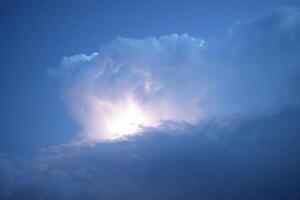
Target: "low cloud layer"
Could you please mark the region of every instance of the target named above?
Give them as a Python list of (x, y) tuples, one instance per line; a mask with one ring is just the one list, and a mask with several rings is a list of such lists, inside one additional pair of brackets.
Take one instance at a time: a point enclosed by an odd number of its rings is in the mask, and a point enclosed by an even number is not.
[(226, 119), (228, 126), (220, 126), (214, 120), (198, 126), (185, 125), (181, 131), (170, 132), (153, 129), (142, 135), (133, 137), (125, 141), (98, 143), (82, 145), (62, 145), (43, 151), (35, 161), (20, 166), (17, 161), (11, 161), (3, 156), (1, 158), (5, 164), (1, 169), (1, 186), (0, 195), (2, 199), (62, 199), (66, 200), (93, 199), (125, 199), (162, 200), (169, 199), (252, 200), (263, 200), (267, 199), (278, 200), (284, 199), (295, 200), (299, 199), (300, 162), (299, 158), (300, 146), (299, 132), (300, 128), (300, 110), (288, 109), (268, 117), (242, 119), (238, 118)]
[[(119, 38), (102, 47), (99, 52), (88, 55), (82, 54), (64, 58), (60, 66), (49, 71), (60, 81), (64, 97), (74, 116), (82, 126), (82, 137), (90, 141), (58, 146), (41, 151), (38, 157), (31, 161), (21, 161), (0, 155), (0, 199), (105, 199), (159, 199), (251, 200), (280, 199), (299, 200), (300, 170), (300, 97), (298, 92), (300, 88), (300, 56), (300, 12), (298, 8), (280, 8), (265, 16), (254, 20), (235, 23), (224, 37), (208, 41), (190, 36), (173, 34), (158, 38), (134, 39)], [(118, 136), (115, 130), (108, 126), (112, 123), (125, 130), (141, 132), (142, 134), (128, 136), (127, 140), (111, 141), (100, 141), (97, 139), (110, 139)], [(144, 126), (131, 123), (137, 120)]]

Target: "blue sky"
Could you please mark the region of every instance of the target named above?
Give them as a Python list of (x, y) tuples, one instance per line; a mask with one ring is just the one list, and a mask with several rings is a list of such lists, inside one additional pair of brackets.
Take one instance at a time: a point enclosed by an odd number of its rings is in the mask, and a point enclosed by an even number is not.
[[(299, 157), (300, 105), (299, 86), (300, 17), (299, 0), (237, 1), (233, 0), (187, 1), (32, 1), (0, 1), (0, 56), (0, 86), (2, 93), (0, 101), (0, 198), (7, 199), (210, 199), (234, 200), (299, 199), (300, 162)], [(110, 141), (132, 132), (138, 132), (125, 140)]]

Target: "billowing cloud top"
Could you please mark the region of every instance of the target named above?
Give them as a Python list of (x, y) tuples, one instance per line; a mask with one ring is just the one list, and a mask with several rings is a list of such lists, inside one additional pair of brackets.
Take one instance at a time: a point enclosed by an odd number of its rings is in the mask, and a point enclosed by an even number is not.
[(290, 92), (287, 88), (288, 82), (299, 67), (300, 60), (297, 54), (300, 50), (299, 39), (299, 10), (295, 8), (283, 8), (274, 11), (272, 14), (259, 19), (245, 22), (236, 22), (230, 29), (226, 37), (217, 39), (212, 42), (190, 36), (186, 34), (180, 35), (174, 34), (163, 36), (158, 38), (152, 37), (141, 39), (118, 38), (110, 43), (101, 47), (100, 51), (89, 55), (81, 54), (64, 58), (59, 68), (49, 71), (60, 79), (64, 90), (64, 96), (74, 115), (82, 127), (82, 135), (88, 138), (105, 139), (113, 139), (125, 135), (141, 131), (144, 127), (158, 127), (166, 121), (195, 124), (206, 118), (218, 115), (238, 113), (247, 114), (254, 114), (275, 111)]
[(200, 104), (209, 87), (205, 74), (205, 66), (201, 64), (203, 55), (205, 48), (203, 40), (194, 38), (186, 34), (182, 35), (174, 34), (157, 38), (151, 37), (141, 40), (119, 38), (101, 48), (100, 52), (89, 55), (82, 54), (64, 58), (60, 69), (51, 72), (59, 76), (63, 82), (66, 97), (76, 117), (82, 125), (86, 135), (102, 139), (106, 138), (110, 139), (120, 135), (138, 131), (141, 127), (158, 126), (163, 121), (169, 121), (196, 123), (204, 114), (205, 106)]

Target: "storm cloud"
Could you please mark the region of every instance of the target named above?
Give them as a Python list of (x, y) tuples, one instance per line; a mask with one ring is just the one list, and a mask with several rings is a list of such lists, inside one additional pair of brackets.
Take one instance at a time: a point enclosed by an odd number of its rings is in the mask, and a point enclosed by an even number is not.
[(223, 38), (217, 38), (211, 41), (193, 37), (186, 34), (181, 35), (175, 34), (168, 35), (157, 38), (153, 37), (142, 39), (117, 38), (112, 42), (102, 46), (99, 51), (89, 55), (81, 54), (64, 58), (60, 67), (48, 70), (60, 81), (67, 104), (82, 127), (82, 133), (83, 137), (105, 139), (118, 130), (111, 130), (110, 124), (130, 129), (141, 129), (134, 127), (129, 127), (114, 121), (121, 112), (129, 116), (134, 115), (132, 120), (127, 122), (131, 124), (139, 118), (138, 123), (145, 127), (159, 126), (164, 121), (184, 122), (192, 124), (196, 124), (207, 118), (218, 115), (233, 114), (257, 115), (278, 110), (282, 103), (287, 103), (291, 92), (289, 88), (290, 80), (298, 73), (300, 60), (297, 54), (300, 50), (299, 39), (299, 24), (300, 20), (298, 8), (289, 7), (274, 10), (271, 14), (254, 20), (234, 23)]
[(223, 121), (228, 123), (220, 125), (213, 120), (197, 126), (183, 125), (183, 129), (176, 134), (156, 129), (149, 130), (140, 136), (134, 136), (128, 140), (124, 141), (70, 145), (57, 146), (43, 151), (31, 164), (32, 168), (17, 168), (18, 165), (11, 165), (5, 172), (6, 176), (2, 176), (2, 197), (14, 199), (166, 199), (222, 199), (226, 200), (239, 199), (252, 200), (275, 199), (298, 199), (300, 195), (299, 191), (300, 169), (299, 151), (300, 111), (294, 109), (290, 110), (286, 109), (278, 114), (266, 117), (242, 119), (234, 117)]
[[(187, 35), (172, 34), (157, 38), (153, 37), (138, 39), (118, 38), (110, 43), (101, 47), (100, 51), (89, 55), (81, 54), (64, 58), (60, 66), (48, 71), (59, 80), (66, 103), (82, 127), (81, 137), (68, 144), (45, 149), (33, 160), (27, 162), (10, 159), (1, 154), (0, 198), (5, 199), (156, 199), (172, 199), (247, 200), (284, 199), (295, 200), (300, 198), (300, 136), (299, 72), (300, 60), (300, 12), (298, 8), (278, 8), (270, 14), (254, 20), (235, 23), (224, 37), (211, 40), (200, 39)], [(127, 136), (125, 140), (109, 141), (97, 140), (108, 137), (106, 124), (115, 116), (115, 108), (125, 112), (123, 108), (133, 104), (134, 113), (141, 110), (148, 115), (140, 122), (145, 125), (138, 130), (139, 134)]]

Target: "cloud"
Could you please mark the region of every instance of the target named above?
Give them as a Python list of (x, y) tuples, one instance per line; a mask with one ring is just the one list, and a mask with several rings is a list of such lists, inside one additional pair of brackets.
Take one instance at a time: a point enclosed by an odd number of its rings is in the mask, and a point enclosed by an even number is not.
[(158, 38), (150, 37), (143, 39), (132, 39), (120, 37), (107, 44), (102, 46), (100, 50), (90, 55), (80, 54), (64, 58), (60, 66), (49, 71), (60, 80), (64, 96), (69, 107), (82, 128), (82, 136), (86, 138), (107, 139), (116, 138), (134, 132), (142, 131), (142, 127), (153, 127), (161, 125), (165, 121), (170, 121), (196, 124), (209, 117), (227, 114), (238, 114), (254, 115), (277, 111), (281, 104), (289, 99), (290, 92), (288, 86), (293, 74), (299, 71), (300, 60), (296, 53), (300, 51), (299, 37), (300, 33), (300, 17), (298, 8), (289, 7), (277, 9), (268, 15), (254, 20), (234, 23), (225, 38), (218, 38), (213, 42), (190, 36), (186, 34), (180, 35), (174, 34), (163, 36)]
[[(239, 199), (250, 200), (255, 199), (259, 200), (266, 199), (298, 199), (300, 194), (298, 188), (300, 177), (299, 170), (300, 166), (299, 153), (300, 110), (295, 109), (289, 110), (288, 109), (271, 116), (256, 118), (237, 118), (228, 121), (229, 126), (220, 126), (214, 120), (201, 125), (187, 126), (176, 135), (157, 129), (148, 130), (147, 134), (132, 137), (128, 140), (124, 141), (97, 143), (88, 143), (80, 146), (72, 144), (57, 146), (43, 151), (36, 160), (31, 162), (35, 172), (22, 178), (29, 182), (23, 186), (18, 185), (12, 189), (10, 195), (10, 199), (141, 199), (221, 199), (228, 200)], [(10, 171), (19, 171), (14, 169), (15, 165), (11, 165)], [(20, 175), (15, 181), (20, 181)]]
[[(99, 52), (88, 55), (82, 54), (64, 58), (60, 66), (50, 71), (61, 83), (64, 98), (82, 127), (83, 137), (91, 139), (87, 142), (73, 143), (53, 147), (40, 152), (37, 158), (31, 161), (21, 162), (0, 155), (0, 199), (7, 199), (152, 199), (219, 199), (230, 200), (299, 199), (300, 161), (299, 152), (300, 142), (299, 65), (300, 11), (296, 8), (280, 8), (268, 15), (254, 20), (235, 23), (224, 38), (219, 38), (213, 41), (206, 41), (186, 35), (178, 35), (174, 34), (157, 38), (135, 39), (119, 38), (102, 47)], [(93, 138), (111, 138), (108, 125), (113, 123), (132, 131), (131, 118), (152, 127), (135, 126), (142, 134), (128, 136), (127, 140), (107, 141), (94, 140)], [(117, 119), (129, 122), (129, 126), (122, 124)], [(133, 117), (122, 118), (122, 113)]]
[(252, 20), (241, 22), (237, 22), (229, 29), (228, 34), (225, 39), (221, 38), (216, 43), (212, 44), (213, 54), (210, 56), (214, 66), (223, 70), (220, 80), (220, 86), (218, 91), (221, 108), (226, 109), (230, 112), (235, 111), (239, 112), (244, 111), (249, 113), (253, 113), (271, 112), (277, 110), (280, 106), (282, 98), (289, 101), (289, 89), (288, 83), (295, 73), (299, 73), (299, 67), (300, 61), (297, 53), (300, 49), (299, 37), (300, 35), (300, 13), (298, 8), (290, 7), (285, 7), (277, 9), (270, 14), (263, 17)]
[(203, 81), (210, 78), (205, 76), (205, 66), (201, 64), (205, 45), (203, 40), (192, 37), (186, 34), (180, 35), (174, 34), (157, 38), (151, 37), (140, 40), (123, 38), (118, 38), (110, 43), (103, 46), (99, 52), (88, 55), (82, 54), (64, 58), (60, 68), (52, 69), (50, 73), (54, 74), (61, 79), (64, 90), (64, 94), (75, 116), (81, 124), (85, 135), (102, 139), (111, 138), (118, 132), (122, 131), (139, 129), (138, 125), (147, 126), (157, 126), (163, 121), (169, 120), (181, 122), (197, 123), (200, 118), (204, 116), (208, 106), (199, 105), (200, 101), (204, 101), (203, 96), (208, 96), (210, 86), (208, 81)]

